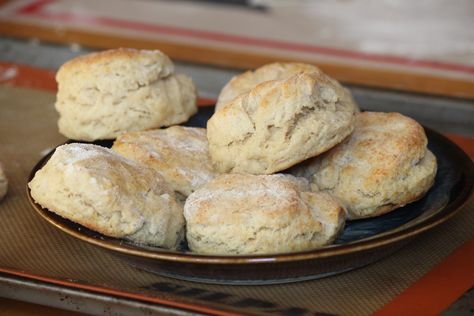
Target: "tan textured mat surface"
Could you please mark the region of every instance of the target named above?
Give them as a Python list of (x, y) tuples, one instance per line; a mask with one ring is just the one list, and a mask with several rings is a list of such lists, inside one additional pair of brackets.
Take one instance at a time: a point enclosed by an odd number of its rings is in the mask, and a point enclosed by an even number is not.
[(18, 88), (5, 85), (0, 87), (0, 160), (5, 165), (10, 184), (8, 195), (0, 204), (0, 269), (24, 272), (49, 278), (143, 294), (149, 297), (169, 298), (186, 303), (195, 303), (225, 310), (254, 313), (285, 314), (325, 313), (347, 315), (368, 315), (379, 309), (417, 280), (456, 248), (474, 236), (474, 204), (472, 198), (467, 207), (448, 222), (416, 239), (406, 247), (388, 258), (358, 270), (319, 280), (282, 285), (256, 286), (238, 286), (208, 285), (175, 280), (140, 271), (100, 249), (76, 240), (55, 229), (39, 217), (30, 206), (26, 196), (26, 178), (34, 165), (49, 149), (66, 140), (57, 132), (56, 123), (57, 117), (53, 107), (54, 93)]

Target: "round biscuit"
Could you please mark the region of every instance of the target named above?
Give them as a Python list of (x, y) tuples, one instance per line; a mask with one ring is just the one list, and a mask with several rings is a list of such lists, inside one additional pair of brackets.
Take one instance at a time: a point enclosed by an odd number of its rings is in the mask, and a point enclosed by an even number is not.
[(174, 193), (167, 185), (160, 175), (152, 169), (137, 164), (133, 161), (122, 157), (109, 149), (90, 144), (77, 144), (73, 143), (58, 147), (45, 165), (38, 171), (28, 185), (33, 199), (43, 207), (61, 216), (107, 236), (126, 239), (136, 242), (167, 248), (175, 248), (184, 236), (184, 219), (181, 205), (176, 201)]
[(184, 75), (174, 73), (174, 67), (170, 59), (159, 51), (128, 49), (120, 48), (81, 56), (69, 61), (61, 66), (56, 76), (58, 87), (57, 97), (55, 105), (60, 117), (58, 123), (60, 133), (71, 139), (89, 141), (101, 139), (113, 139), (122, 132), (148, 129), (177, 124), (187, 121), (197, 110), (196, 101), (196, 89), (190, 78)]
[(282, 174), (270, 175), (224, 174), (217, 177), (190, 195), (186, 201), (184, 209), (187, 231), (186, 235), (190, 249), (198, 253), (220, 255), (269, 254), (302, 251), (316, 248), (332, 243), (344, 226), (345, 212), (337, 201), (328, 194), (311, 192), (309, 184), (305, 179)]
[(202, 128), (178, 126), (173, 126), (168, 128), (144, 131), (124, 133), (117, 138), (113, 145), (112, 150), (128, 158), (153, 168), (160, 173), (173, 190), (186, 197), (200, 187), (215, 177), (217, 174), (214, 170), (209, 157), (207, 137), (206, 136), (206, 130)]
[(363, 112), (358, 115), (354, 132), (347, 140), (322, 155), (309, 160), (294, 168), (292, 173), (308, 178), (318, 189), (332, 194), (341, 200), (348, 212), (348, 219), (356, 219), (377, 216), (383, 214), (421, 198), (433, 184), (437, 169), (436, 158), (427, 148), (427, 138), (422, 126), (412, 119), (397, 113)]
[(286, 79), (267, 81), (256, 86), (249, 92), (236, 98), (213, 114), (207, 124), (207, 133), (211, 158), (216, 169), (221, 172), (230, 172), (260, 174), (271, 174), (288, 168), (304, 160), (317, 155), (331, 148), (343, 140), (352, 132), (358, 108), (348, 91), (331, 78), (321, 73), (299, 73)]

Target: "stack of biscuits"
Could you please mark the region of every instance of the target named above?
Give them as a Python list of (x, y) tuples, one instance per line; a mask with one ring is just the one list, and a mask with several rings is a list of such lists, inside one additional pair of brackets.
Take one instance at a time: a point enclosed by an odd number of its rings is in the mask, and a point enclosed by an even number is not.
[(378, 216), (421, 198), (433, 184), (436, 171), (436, 158), (427, 148), (427, 139), (423, 129), (416, 121), (397, 113), (360, 112), (349, 91), (313, 65), (298, 63), (273, 63), (237, 76), (224, 86), (219, 96), (214, 115), (208, 120), (207, 129), (179, 126), (196, 112), (196, 88), (189, 77), (175, 73), (171, 60), (159, 51), (142, 51), (130, 49), (117, 49), (79, 57), (63, 65), (57, 74), (58, 88), (56, 107), (60, 115), (58, 130), (69, 138), (80, 141), (115, 139), (111, 149), (88, 143), (75, 143), (59, 146), (45, 166), (38, 171), (29, 185), (32, 197), (44, 208), (105, 235), (174, 250), (184, 239), (192, 252), (215, 255), (275, 254), (309, 250), (333, 243), (344, 227), (345, 221)]

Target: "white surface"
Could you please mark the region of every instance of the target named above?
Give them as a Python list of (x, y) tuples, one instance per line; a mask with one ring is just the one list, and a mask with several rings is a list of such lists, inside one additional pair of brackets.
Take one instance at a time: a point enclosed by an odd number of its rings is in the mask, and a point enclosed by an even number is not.
[[(263, 11), (245, 9), (234, 6), (183, 1), (105, 0), (100, 1), (86, 0), (81, 1), (57, 0), (42, 6), (39, 11), (55, 18), (37, 15), (18, 15), (12, 8), (18, 7), (18, 2), (14, 0), (0, 10), (0, 19), (29, 22), (56, 27), (59, 33), (65, 27), (137, 38), (164, 40), (181, 43), (266, 54), (290, 58), (355, 64), (361, 66), (381, 67), (416, 72), (428, 72), (474, 80), (474, 0), (422, 0), (418, 1), (388, 0), (294, 0), (253, 0), (270, 7)], [(447, 69), (410, 63), (411, 59), (425, 60), (460, 65), (469, 70)], [(360, 59), (360, 53), (392, 56), (405, 58), (404, 63), (394, 63), (379, 59), (371, 60), (369, 55)], [(343, 54), (325, 52), (324, 48), (342, 50)], [(19, 3), (36, 2), (22, 0)]]

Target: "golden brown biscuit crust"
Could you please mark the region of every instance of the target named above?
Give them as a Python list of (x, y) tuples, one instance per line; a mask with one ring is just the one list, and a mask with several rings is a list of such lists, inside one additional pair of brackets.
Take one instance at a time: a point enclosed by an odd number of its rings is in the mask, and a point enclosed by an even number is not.
[(197, 111), (196, 102), (196, 89), (191, 79), (184, 75), (174, 73), (174, 67), (170, 59), (159, 51), (127, 49), (115, 49), (78, 57), (64, 64), (57, 73), (58, 91), (55, 106), (60, 115), (58, 123), (60, 133), (72, 139), (90, 141), (101, 139), (113, 139), (122, 132), (148, 129), (177, 124), (184, 122)]

